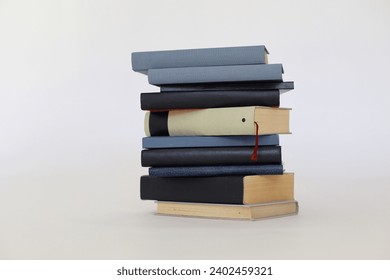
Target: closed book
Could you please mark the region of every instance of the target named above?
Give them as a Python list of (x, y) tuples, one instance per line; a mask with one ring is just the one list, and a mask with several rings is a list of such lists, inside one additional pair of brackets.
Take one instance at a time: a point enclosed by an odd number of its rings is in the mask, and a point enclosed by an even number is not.
[(148, 72), (148, 82), (153, 85), (176, 84), (201, 83), (226, 82), (266, 81), (282, 82), (283, 69), (282, 64), (260, 64), (256, 65), (238, 65), (218, 66), (196, 67), (150, 69)]
[[(172, 110), (165, 112), (146, 112), (144, 125), (146, 136), (206, 136), (229, 135), (254, 135), (281, 134), (290, 133), (289, 126), (289, 109), (283, 108), (258, 107), (254, 106), (247, 106), (245, 107), (234, 107), (201, 109), (190, 109)], [(258, 130), (255, 123), (255, 121), (258, 125)]]
[(155, 167), (149, 168), (149, 176), (170, 177), (188, 177), (211, 176), (221, 176), (244, 175), (270, 175), (283, 174), (283, 165), (228, 165), (224, 166), (189, 166), (167, 167)]
[(219, 204), (196, 203), (174, 202), (169, 202), (157, 201), (157, 207), (156, 214), (172, 216), (194, 217), (201, 218), (216, 218), (223, 219), (246, 220), (253, 220), (280, 217), (297, 214), (299, 210), (298, 202), (293, 200), (289, 201), (285, 201), (268, 203), (245, 205)]
[(279, 90), (268, 90), (264, 91), (204, 91), (182, 92), (172, 92), (168, 94), (163, 94), (159, 92), (141, 93), (140, 100), (141, 98), (141, 110), (163, 110), (182, 109), (209, 108), (230, 107), (253, 106), (260, 106), (279, 107), (280, 101), (280, 97)]
[(150, 69), (161, 68), (184, 67), (212, 66), (221, 65), (263, 64), (267, 62), (267, 56), (268, 52), (264, 46), (259, 45), (257, 46), (246, 46), (230, 47), (208, 48), (187, 49), (175, 50), (151, 51), (137, 52), (133, 52), (131, 56), (132, 69), (137, 72), (145, 73)]
[(294, 89), (294, 81), (286, 81), (284, 82), (235, 82), (213, 83), (185, 84), (169, 84), (160, 86), (160, 92), (171, 92), (200, 91), (228, 91), (251, 90), (278, 90), (282, 93)]
[(253, 147), (211, 147), (189, 148), (161, 149), (142, 150), (141, 155), (141, 163), (143, 167), (151, 166), (155, 167), (162, 166), (184, 166), (227, 165), (248, 165), (271, 164), (281, 164), (281, 146), (260, 146), (257, 150), (257, 159), (252, 161), (251, 157), (254, 149)]
[[(147, 149), (174, 148), (204, 147), (232, 147), (249, 146), (254, 147), (256, 140), (256, 136), (246, 135), (242, 136), (164, 136), (142, 137), (142, 148)], [(279, 145), (279, 135), (275, 134), (271, 135), (263, 135), (259, 136), (258, 141), (258, 145), (260, 146)]]
[(293, 173), (286, 173), (282, 175), (249, 175), (202, 177), (164, 177), (142, 176), (140, 180), (140, 187), (141, 199), (146, 200), (171, 201), (209, 203), (236, 204), (250, 204), (263, 203), (288, 200), (294, 200), (294, 177)]

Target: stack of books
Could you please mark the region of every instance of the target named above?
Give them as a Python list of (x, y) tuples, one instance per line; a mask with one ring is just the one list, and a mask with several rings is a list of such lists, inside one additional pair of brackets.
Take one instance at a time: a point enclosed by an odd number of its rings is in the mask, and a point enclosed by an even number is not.
[(283, 68), (281, 64), (268, 64), (268, 52), (265, 46), (234, 47), (140, 52), (132, 52), (132, 66), (133, 70), (147, 75), (150, 84), (160, 87), (160, 92), (141, 93), (141, 109), (146, 111), (145, 118), (145, 134), (141, 156), (142, 166), (149, 167), (149, 175), (141, 177), (141, 199), (157, 201), (157, 213), (168, 215), (239, 219), (257, 219), (296, 214), (298, 210), (298, 204), (294, 197), (294, 174), (284, 172), (278, 134), (290, 134), (289, 117), (290, 109), (279, 107), (281, 93), (294, 89), (294, 82), (284, 82), (282, 78)]

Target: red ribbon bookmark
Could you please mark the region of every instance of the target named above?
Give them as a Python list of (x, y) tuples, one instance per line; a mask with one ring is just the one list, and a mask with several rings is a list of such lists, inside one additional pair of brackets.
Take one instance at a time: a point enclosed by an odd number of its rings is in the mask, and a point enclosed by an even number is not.
[(256, 126), (256, 135), (255, 146), (253, 152), (251, 156), (251, 160), (253, 161), (257, 161), (258, 155), (257, 157), (258, 151), (258, 139), (259, 135), (258, 134), (259, 126), (257, 122), (254, 122)]

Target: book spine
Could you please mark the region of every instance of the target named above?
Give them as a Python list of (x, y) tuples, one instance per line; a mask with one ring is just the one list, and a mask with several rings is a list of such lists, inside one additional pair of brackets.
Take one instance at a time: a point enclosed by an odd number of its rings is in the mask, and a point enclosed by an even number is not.
[(158, 92), (154, 93), (141, 93), (141, 110), (160, 110), (181, 109), (212, 108), (229, 107), (252, 106), (261, 106), (278, 107), (280, 103), (280, 97), (279, 90), (268, 90), (264, 91), (206, 91), (184, 92), (173, 92), (169, 94), (162, 94)]
[(225, 176), (203, 177), (165, 177), (141, 176), (140, 188), (141, 199), (146, 200), (171, 201), (191, 202), (212, 203), (243, 204), (243, 176)]
[(281, 146), (259, 146), (257, 152), (257, 160), (251, 160), (251, 156), (253, 152), (253, 147), (221, 147), (199, 148), (158, 149), (144, 150), (141, 153), (141, 162), (143, 167), (151, 166), (155, 167), (170, 166), (183, 166), (226, 165), (238, 165), (281, 164)]
[(255, 90), (279, 90), (285, 92), (294, 89), (294, 82), (290, 81), (284, 82), (236, 82), (214, 83), (186, 84), (178, 84), (160, 85), (160, 92), (175, 92), (198, 91), (222, 91)]
[[(190, 110), (186, 109), (178, 110), (174, 110), (167, 112), (147, 112), (145, 115), (145, 132), (146, 136), (205, 136), (228, 135), (255, 135), (255, 129), (254, 122), (255, 106), (249, 107), (240, 107), (218, 108)], [(269, 135), (274, 133), (265, 133)]]
[[(155, 136), (153, 137), (143, 137), (142, 142), (142, 148), (147, 149), (174, 148), (208, 147), (245, 147), (249, 146), (252, 147), (255, 145), (256, 137), (254, 136)], [(259, 136), (259, 141), (258, 139), (259, 146), (266, 146), (279, 145), (279, 135), (274, 134), (272, 135), (265, 135)]]
[(234, 165), (230, 166), (200, 166), (178, 167), (155, 167), (149, 168), (149, 176), (170, 177), (187, 177), (210, 176), (219, 176), (242, 175), (279, 175), (283, 174), (283, 165)]
[(159, 51), (141, 52), (135, 52), (131, 54), (132, 70), (139, 72), (145, 72), (149, 69), (153, 69), (179, 67), (195, 67), (204, 66), (227, 65), (258, 64), (266, 63), (267, 50), (266, 50), (265, 46), (249, 46), (245, 47), (235, 47), (213, 48), (178, 50)]
[(149, 83), (154, 85), (173, 84), (201, 83), (224, 82), (265, 81), (282, 82), (282, 77), (283, 69), (281, 64), (260, 64), (258, 65), (246, 65), (197, 67), (170, 68), (154, 69), (150, 69), (148, 72), (148, 77)]

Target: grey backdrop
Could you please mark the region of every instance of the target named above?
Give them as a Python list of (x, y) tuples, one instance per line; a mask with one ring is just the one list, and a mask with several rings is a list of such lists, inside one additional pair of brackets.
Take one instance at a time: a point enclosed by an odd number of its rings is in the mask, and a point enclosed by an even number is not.
[[(206, 259), (390, 259), (390, 174), (389, 123), (390, 1), (210, 1), (206, 0), (186, 1), (6, 1), (0, 2), (0, 259), (157, 259), (162, 258), (183, 259), (195, 258)], [(144, 113), (140, 110), (139, 92), (157, 90), (148, 84), (146, 76), (131, 72), (130, 53), (134, 51), (265, 44), (270, 52), (269, 63), (283, 63), (285, 71), (284, 79), (295, 81), (295, 90), (282, 96), (282, 106), (293, 108), (291, 122), (293, 134), (280, 137), (286, 170), (296, 172), (296, 197), (302, 207), (298, 216), (253, 222), (243, 222), (154, 216), (154, 202), (139, 200), (139, 177), (147, 171), (139, 166)]]

